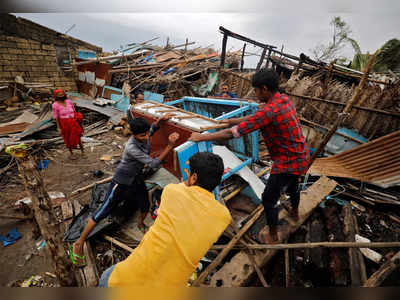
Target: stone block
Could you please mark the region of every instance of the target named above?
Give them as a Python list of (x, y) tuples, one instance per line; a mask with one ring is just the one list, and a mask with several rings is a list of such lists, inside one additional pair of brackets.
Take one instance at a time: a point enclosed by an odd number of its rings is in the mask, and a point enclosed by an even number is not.
[(40, 44), (38, 43), (31, 42), (30, 44), (30, 48), (34, 50), (39, 50), (40, 48)]
[(41, 47), (43, 50), (54, 50), (54, 47), (51, 45), (42, 44)]
[(11, 72), (2, 71), (1, 73), (0, 71), (0, 79), (8, 79), (12, 77)]
[(4, 71), (17, 71), (17, 66), (13, 65), (5, 65), (4, 67)]
[(17, 42), (16, 47), (22, 50), (29, 49), (30, 49), (30, 47), (28, 43), (18, 43)]
[(13, 72), (10, 72), (12, 77), (19, 76), (25, 77), (24, 76), (24, 72), (15, 71), (11, 71)]
[(8, 53), (13, 54), (20, 54), (20, 50), (19, 49), (11, 48), (7, 48), (8, 52)]

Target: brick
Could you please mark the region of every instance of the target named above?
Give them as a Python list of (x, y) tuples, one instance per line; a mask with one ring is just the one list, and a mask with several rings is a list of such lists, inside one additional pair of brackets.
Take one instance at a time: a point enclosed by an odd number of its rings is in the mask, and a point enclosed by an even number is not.
[(42, 44), (41, 47), (43, 50), (53, 50), (54, 49), (53, 46), (44, 44)]
[(27, 66), (26, 63), (26, 61), (21, 59), (20, 60), (16, 60), (14, 61), (14, 65), (21, 66)]
[(4, 71), (17, 71), (17, 67), (13, 65), (8, 65), (4, 66)]
[(14, 71), (10, 72), (12, 77), (19, 76), (24, 76), (24, 73), (22, 72), (17, 71)]
[(18, 54), (21, 52), (17, 49), (13, 48), (7, 48), (8, 52), (8, 53), (13, 54)]
[(39, 43), (35, 44), (37, 43), (31, 43), (30, 46), (31, 49), (38, 50), (40, 49), (40, 44)]
[(25, 43), (27, 44), (23, 43), (18, 43), (16, 44), (17, 48), (25, 50), (26, 49), (30, 49), (30, 48), (29, 44)]
[(1, 60), (0, 64), (4, 66), (7, 65), (11, 65), (12, 63), (12, 61), (6, 60)]
[(27, 68), (30, 68), (30, 66), (23, 65), (21, 66), (22, 65), (17, 65), (16, 67), (15, 65), (16, 71), (26, 72), (27, 71), (31, 71)]
[(36, 66), (38, 64), (37, 61), (29, 60), (27, 60), (26, 63), (27, 65), (32, 66)]
[(0, 72), (0, 78), (3, 79), (7, 79), (12, 77), (11, 72), (6, 72), (2, 71), (4, 72)]
[(32, 71), (37, 71), (40, 72), (38, 71), (43, 72), (44, 71), (44, 67), (42, 66), (32, 66)]

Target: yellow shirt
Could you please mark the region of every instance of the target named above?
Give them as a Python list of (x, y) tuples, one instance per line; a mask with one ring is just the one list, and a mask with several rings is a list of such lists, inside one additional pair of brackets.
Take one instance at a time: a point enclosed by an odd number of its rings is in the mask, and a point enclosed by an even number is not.
[(154, 224), (145, 235), (139, 245), (127, 259), (117, 264), (109, 279), (108, 286), (113, 286), (184, 287), (197, 266), (201, 258), (206, 254), (208, 250), (216, 241), (231, 221), (229, 210), (215, 199), (213, 194), (198, 186), (187, 187), (184, 183), (167, 185), (162, 194), (158, 216)]

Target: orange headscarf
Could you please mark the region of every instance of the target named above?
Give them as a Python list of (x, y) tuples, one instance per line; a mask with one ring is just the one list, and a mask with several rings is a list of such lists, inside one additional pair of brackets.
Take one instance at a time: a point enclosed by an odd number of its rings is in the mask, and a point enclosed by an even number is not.
[(66, 94), (63, 90), (59, 89), (56, 89), (54, 92), (54, 99), (56, 102), (57, 98), (58, 97), (66, 96)]

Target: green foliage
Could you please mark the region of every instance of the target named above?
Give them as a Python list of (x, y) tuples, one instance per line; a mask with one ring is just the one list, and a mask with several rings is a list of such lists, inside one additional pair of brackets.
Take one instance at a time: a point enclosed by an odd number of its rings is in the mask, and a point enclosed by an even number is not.
[[(380, 51), (376, 58), (375, 63), (372, 69), (373, 72), (387, 72), (390, 70), (396, 72), (400, 72), (400, 39), (391, 39), (384, 44), (380, 49)], [(362, 71), (366, 65), (371, 55), (368, 53), (364, 55), (359, 52), (354, 55), (353, 60), (351, 64), (351, 68), (357, 70)]]

